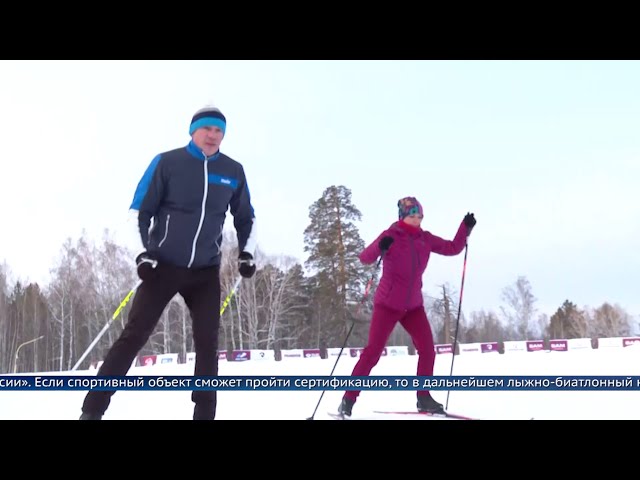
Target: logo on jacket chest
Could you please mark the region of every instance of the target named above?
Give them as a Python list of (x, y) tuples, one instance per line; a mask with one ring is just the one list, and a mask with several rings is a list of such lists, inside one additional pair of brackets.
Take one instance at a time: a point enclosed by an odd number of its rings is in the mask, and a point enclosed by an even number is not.
[(238, 185), (238, 181), (231, 177), (214, 174), (208, 174), (208, 182), (209, 184), (225, 186), (229, 187), (233, 189), (236, 189)]

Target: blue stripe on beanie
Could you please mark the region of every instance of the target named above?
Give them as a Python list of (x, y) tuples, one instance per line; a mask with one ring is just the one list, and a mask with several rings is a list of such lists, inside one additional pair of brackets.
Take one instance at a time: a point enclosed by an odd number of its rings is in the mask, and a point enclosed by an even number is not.
[(220, 110), (214, 107), (206, 107), (196, 112), (193, 117), (190, 125), (189, 134), (192, 135), (195, 130), (202, 127), (211, 126), (215, 126), (220, 128), (224, 134), (226, 131), (226, 118), (220, 111)]
[(191, 135), (199, 128), (207, 126), (216, 126), (220, 128), (224, 135), (226, 128), (226, 124), (223, 120), (216, 118), (209, 117), (205, 117), (191, 123), (189, 134)]

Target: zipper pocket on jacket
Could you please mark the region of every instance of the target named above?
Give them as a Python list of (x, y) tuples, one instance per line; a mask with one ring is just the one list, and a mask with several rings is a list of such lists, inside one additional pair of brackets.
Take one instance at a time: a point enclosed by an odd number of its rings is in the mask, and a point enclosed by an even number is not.
[(161, 241), (159, 242), (158, 247), (159, 248), (161, 247), (166, 240), (168, 235), (168, 231), (170, 220), (170, 214), (168, 214), (167, 217), (165, 227), (165, 232), (163, 237)]

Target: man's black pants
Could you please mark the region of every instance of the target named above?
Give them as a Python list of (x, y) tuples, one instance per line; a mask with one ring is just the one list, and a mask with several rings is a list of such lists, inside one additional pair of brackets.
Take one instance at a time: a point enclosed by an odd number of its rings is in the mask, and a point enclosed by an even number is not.
[[(134, 360), (153, 332), (165, 308), (176, 294), (180, 294), (190, 310), (196, 358), (194, 376), (216, 376), (218, 372), (218, 337), (220, 314), (220, 289), (219, 266), (195, 270), (163, 264), (158, 264), (154, 278), (144, 281), (138, 288), (134, 297), (126, 326), (120, 336), (108, 352), (96, 376), (125, 376)], [(193, 391), (191, 400), (195, 403), (194, 419), (214, 420), (217, 400), (216, 391)], [(82, 408), (82, 412), (103, 415), (109, 405), (115, 391), (91, 391), (86, 395)]]

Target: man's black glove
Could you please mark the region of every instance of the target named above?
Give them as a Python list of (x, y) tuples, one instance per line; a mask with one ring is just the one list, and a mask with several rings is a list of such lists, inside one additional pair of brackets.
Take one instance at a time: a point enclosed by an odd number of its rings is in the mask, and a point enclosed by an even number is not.
[(473, 228), (476, 224), (476, 220), (473, 213), (467, 213), (463, 221), (465, 225), (467, 228), (467, 235), (471, 235), (470, 234)]
[(144, 251), (137, 256), (135, 260), (137, 268), (137, 273), (140, 279), (144, 281), (152, 279), (156, 273), (156, 269), (158, 262), (154, 255)]
[(250, 278), (254, 275), (256, 271), (256, 266), (253, 257), (250, 253), (246, 252), (242, 252), (239, 256), (238, 263), (239, 272), (243, 278)]
[(393, 242), (394, 241), (393, 237), (389, 236), (385, 236), (379, 241), (378, 245), (381, 251), (382, 252), (383, 252), (387, 251)]

